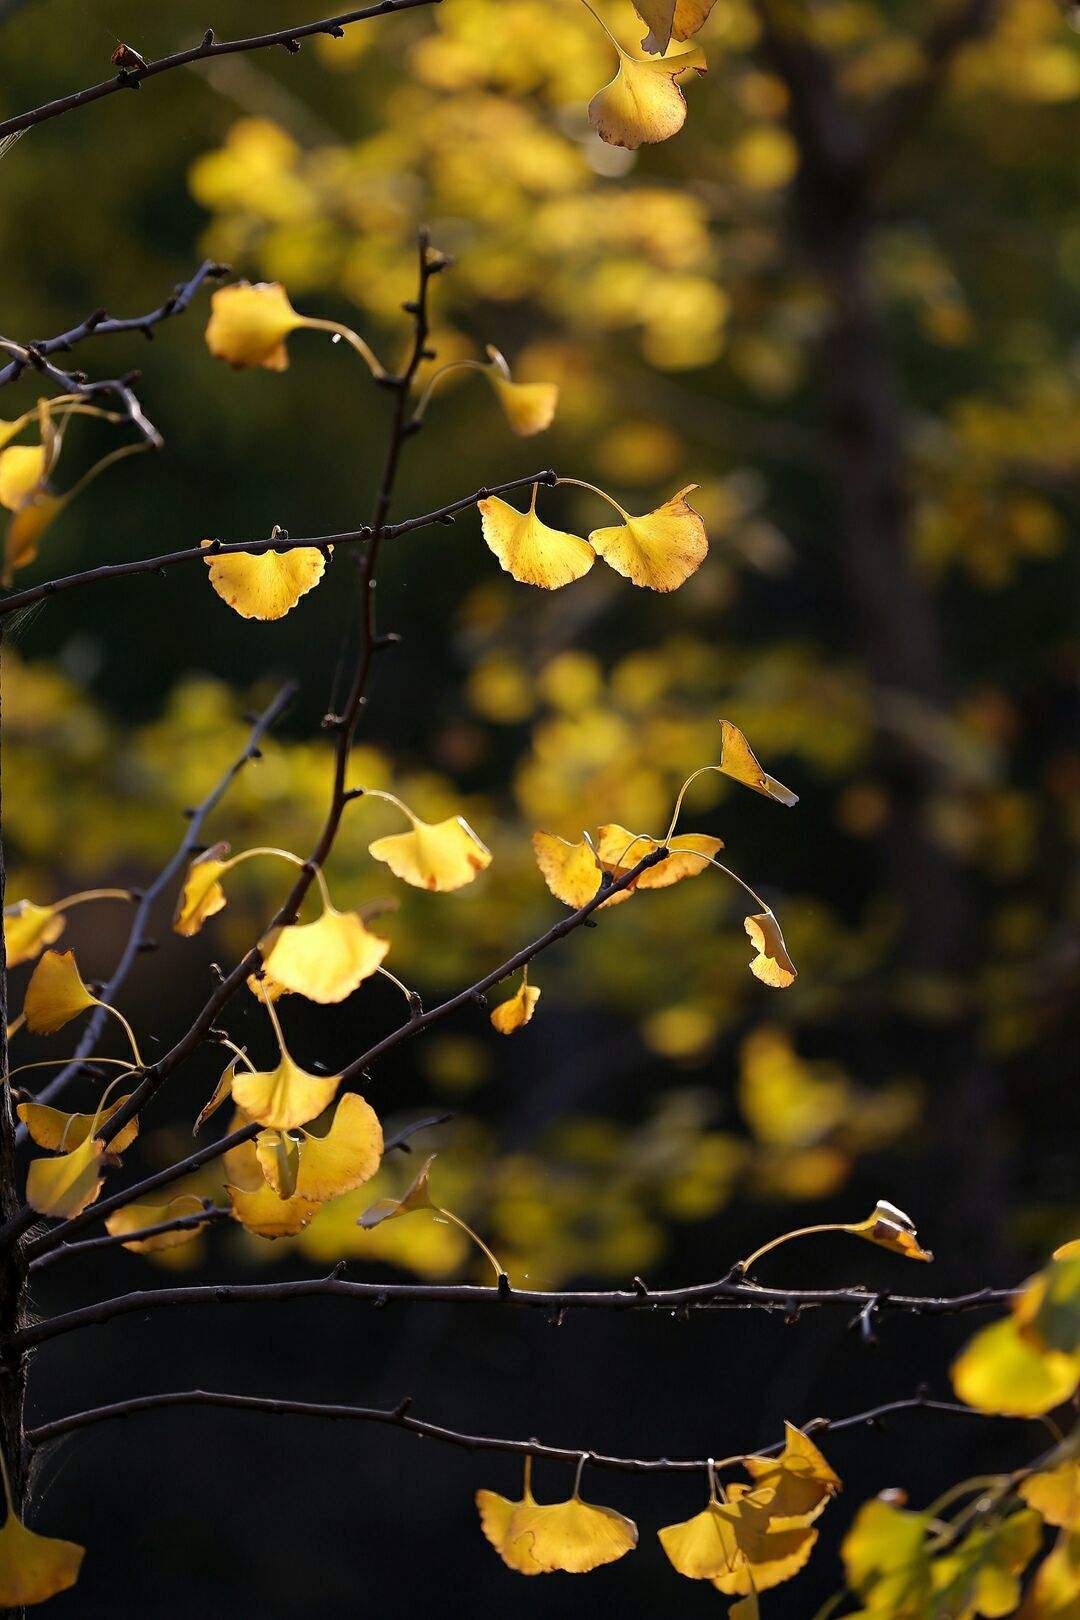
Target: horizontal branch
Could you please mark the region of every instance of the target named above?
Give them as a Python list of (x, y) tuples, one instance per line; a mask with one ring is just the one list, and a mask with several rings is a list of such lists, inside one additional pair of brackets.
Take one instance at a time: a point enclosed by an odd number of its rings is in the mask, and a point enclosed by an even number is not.
[(40, 363), (54, 353), (66, 353), (91, 336), (113, 335), (137, 331), (151, 339), (157, 325), (185, 311), (195, 294), (207, 279), (217, 279), (227, 273), (227, 267), (212, 260), (205, 260), (188, 281), (178, 284), (172, 295), (154, 309), (141, 316), (122, 318), (111, 318), (105, 309), (99, 309), (65, 332), (50, 338), (20, 344), (0, 337), (0, 346), (20, 352), (6, 365), (0, 368), (0, 386), (14, 382), (29, 368), (43, 369)]
[[(101, 565), (39, 584), (0, 599), (0, 618), (72, 588), (145, 573), (158, 573), (181, 564), (233, 553), (261, 554), (268, 551), (285, 552), (311, 547), (322, 549), (367, 541), (373, 532), (369, 526), (362, 526), (356, 530), (296, 539), (281, 534), (262, 539), (228, 542), (215, 538), (208, 543), (157, 556)], [(395, 538), (421, 528), (451, 521), (456, 513), (467, 509), (489, 495), (501, 495), (537, 483), (554, 484), (557, 475), (550, 468), (539, 472), (476, 491), (423, 515), (385, 526), (382, 531), (383, 538)]]
[[(26, 1440), (35, 1449), (95, 1424), (163, 1409), (199, 1406), (284, 1416), (310, 1417), (381, 1424), (471, 1451), (504, 1453), (575, 1464), (584, 1456), (590, 1465), (603, 1470), (657, 1475), (705, 1472), (710, 1459), (632, 1458), (546, 1445), (534, 1439), (521, 1440), (464, 1433), (409, 1416), (411, 1397), (406, 1397), (392, 1410), (193, 1390), (138, 1396), (63, 1417), (28, 1430)], [(803, 1431), (817, 1437), (867, 1425), (875, 1426), (888, 1416), (903, 1412), (918, 1411), (1002, 1422), (1001, 1418), (952, 1402), (933, 1399), (922, 1394), (900, 1399), (839, 1419), (813, 1418), (802, 1425)], [(748, 1453), (755, 1456), (775, 1456), (784, 1450), (784, 1440)]]
[[(686, 1287), (651, 1290), (637, 1279), (633, 1290), (536, 1290), (511, 1288), (505, 1277), (497, 1288), (459, 1283), (385, 1283), (352, 1281), (340, 1276), (344, 1261), (328, 1276), (269, 1283), (193, 1285), (142, 1290), (108, 1299), (33, 1323), (12, 1335), (10, 1344), (19, 1351), (86, 1327), (101, 1326), (121, 1316), (155, 1309), (217, 1305), (278, 1304), (317, 1297), (333, 1297), (381, 1307), (397, 1302), (523, 1308), (560, 1314), (575, 1310), (673, 1313), (682, 1319), (700, 1308), (759, 1309), (792, 1317), (807, 1309), (838, 1308), (861, 1313), (872, 1305), (877, 1315), (886, 1313), (937, 1316), (959, 1314), (1005, 1303), (1015, 1291), (986, 1289), (959, 1296), (941, 1298), (876, 1294), (860, 1287), (828, 1289), (776, 1289), (727, 1278)], [(232, 1135), (246, 1140), (253, 1130)]]
[(230, 1219), (232, 1215), (231, 1207), (207, 1202), (197, 1211), (158, 1222), (132, 1231), (106, 1235), (73, 1243), (64, 1243), (31, 1263), (29, 1270), (35, 1272), (66, 1259), (85, 1258), (88, 1254), (106, 1249), (124, 1246), (171, 1233), (191, 1230)]
[[(269, 705), (255, 720), (243, 750), (230, 764), (200, 804), (190, 813), (185, 834), (176, 851), (154, 880), (143, 892), (134, 913), (126, 944), (111, 977), (97, 997), (98, 1005), (91, 1017), (71, 1059), (55, 1077), (38, 1092), (35, 1101), (45, 1104), (54, 1101), (77, 1075), (93, 1051), (107, 1020), (107, 1008), (113, 1005), (143, 947), (150, 917), (156, 901), (186, 864), (200, 844), (202, 828), (206, 818), (220, 802), (245, 765), (258, 756), (261, 741), (290, 703), (297, 689), (295, 682), (284, 685)], [(25, 1125), (20, 1125), (17, 1140), (23, 1141), (27, 1135)]]
[(207, 31), (199, 45), (148, 62), (141, 66), (124, 66), (111, 78), (0, 122), (0, 138), (29, 128), (124, 90), (138, 90), (144, 82), (175, 68), (224, 56), (281, 46), (297, 50), (301, 39), (318, 35), (339, 37), (350, 24), (437, 3), (441, 0), (379, 0), (375, 3), (314, 22), (229, 41), (215, 41), (212, 29)]

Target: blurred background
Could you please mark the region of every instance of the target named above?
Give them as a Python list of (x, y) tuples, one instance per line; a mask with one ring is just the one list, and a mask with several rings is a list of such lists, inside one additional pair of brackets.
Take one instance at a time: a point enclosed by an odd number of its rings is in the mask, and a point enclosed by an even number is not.
[[(0, 162), (0, 330), (18, 340), (54, 334), (96, 307), (143, 314), (210, 254), (254, 279), (282, 279), (300, 311), (356, 326), (389, 361), (404, 352), (419, 224), (457, 261), (433, 290), (441, 359), (505, 350), (519, 379), (559, 382), (560, 414), (543, 438), (513, 439), (489, 390), (469, 372), (440, 391), (402, 464), (397, 519), (546, 466), (596, 483), (639, 512), (695, 481), (712, 553), (678, 594), (639, 592), (606, 568), (550, 596), (510, 581), (484, 546), (476, 513), (386, 547), (379, 583), (381, 624), (405, 637), (379, 664), (351, 780), (396, 791), (428, 820), (462, 811), (495, 853), (491, 868), (460, 894), (404, 891), (366, 849), (400, 822), (385, 804), (352, 806), (327, 875), (339, 907), (391, 897), (389, 965), (430, 1003), (476, 977), (559, 916), (531, 855), (536, 827), (573, 839), (603, 821), (660, 834), (683, 777), (718, 758), (720, 716), (742, 726), (763, 762), (802, 796), (790, 812), (710, 774), (691, 790), (684, 826), (724, 837), (727, 859), (776, 909), (801, 976), (782, 994), (752, 979), (737, 892), (715, 872), (620, 908), (537, 963), (538, 1015), (509, 1042), (472, 1008), (378, 1065), (367, 1093), (389, 1130), (432, 1111), (454, 1116), (415, 1145), (437, 1153), (434, 1193), (483, 1232), (520, 1286), (702, 1282), (787, 1227), (864, 1216), (881, 1195), (909, 1210), (938, 1259), (931, 1270), (827, 1236), (762, 1262), (761, 1281), (938, 1292), (1012, 1284), (1076, 1229), (1075, 944), (1075, 552), (1080, 221), (1076, 168), (1080, 51), (1070, 9), (1044, 0), (1003, 0), (917, 95), (919, 42), (945, 8), (871, 0), (819, 0), (808, 21), (844, 115), (884, 129), (880, 158), (856, 184), (834, 186), (751, 0), (716, 0), (681, 135), (635, 154), (599, 143), (584, 114), (614, 55), (587, 11), (564, 0), (452, 0), (317, 43), (183, 70), (28, 133)], [(36, 1525), (89, 1545), (83, 1577), (56, 1614), (406, 1614), (511, 1606), (523, 1614), (718, 1612), (724, 1600), (670, 1570), (652, 1531), (699, 1508), (697, 1483), (596, 1476), (591, 1494), (639, 1520), (640, 1552), (582, 1580), (520, 1581), (482, 1542), (471, 1498), (478, 1485), (516, 1494), (517, 1466), (376, 1431), (187, 1411), (96, 1429), (44, 1458)], [(795, 1323), (729, 1311), (672, 1319), (363, 1308), (306, 1305), (147, 1314), (45, 1346), (33, 1364), (33, 1419), (153, 1389), (199, 1386), (380, 1405), (413, 1395), (417, 1415), (452, 1426), (639, 1455), (727, 1453), (775, 1441), (785, 1417), (837, 1416), (932, 1385), (977, 1321), (889, 1319), (872, 1350), (833, 1312)], [(4, 803), (9, 902), (151, 877), (248, 731), (242, 714), (295, 674), (301, 696), (212, 820), (209, 837), (308, 850), (327, 800), (330, 751), (320, 731), (352, 576), (339, 556), (321, 587), (273, 625), (239, 620), (194, 567), (62, 597), (23, 617), (4, 646)], [(333, 533), (369, 517), (390, 405), (350, 350), (297, 332), (287, 373), (231, 372), (206, 352), (204, 295), (155, 337), (88, 341), (74, 362), (100, 377), (141, 365), (140, 396), (167, 447), (109, 470), (66, 509), (17, 583), (222, 537)], [(370, 1185), (326, 1208), (299, 1238), (273, 1244), (221, 1228), (164, 1257), (111, 1253), (89, 1270), (51, 1268), (34, 1293), (42, 1313), (163, 1281), (307, 1276), (345, 1256), (355, 1277), (482, 1277), (474, 1252), (423, 1214), (362, 1234)], [(4, 115), (103, 77), (118, 38), (145, 55), (321, 15), (308, 0), (148, 8), (133, 1), (10, 0), (0, 7)], [(805, 1573), (767, 1598), (766, 1614), (803, 1620), (840, 1584), (836, 1542), (861, 1499), (898, 1484), (920, 1505), (961, 1475), (1022, 1462), (1039, 1442), (1014, 1425), (910, 1417), (824, 1443), (847, 1488)], [(282, 896), (281, 870), (251, 862), (235, 875), (228, 909), (193, 941), (171, 935), (167, 907), (121, 1003), (151, 1050), (165, 1050)], [(335, 1009), (287, 1007), (293, 1053), (336, 1069), (401, 1020), (401, 996), (380, 980)], [(190, 1123), (217, 1080), (212, 1052), (185, 1066), (148, 1119), (125, 1174), (190, 1152)], [(65, 933), (87, 977), (106, 979), (125, 938), (123, 906), (74, 910)], [(115, 428), (75, 419), (53, 481), (62, 493), (116, 441)], [(606, 520), (583, 490), (544, 495), (544, 518), (582, 533)], [(247, 996), (229, 1008), (229, 1032), (268, 1057), (265, 1019)], [(641, 32), (626, 2), (599, 7), (625, 45)], [(374, 1192), (401, 1191), (417, 1154), (385, 1165)], [(541, 1469), (540, 1495), (565, 1496), (570, 1480)], [(36, 397), (25, 380), (3, 402), (12, 417)]]

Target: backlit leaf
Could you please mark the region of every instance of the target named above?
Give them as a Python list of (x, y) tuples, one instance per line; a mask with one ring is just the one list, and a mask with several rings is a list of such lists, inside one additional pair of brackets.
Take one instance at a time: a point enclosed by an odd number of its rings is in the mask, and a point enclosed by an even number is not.
[(576, 1495), (564, 1502), (553, 1504), (522, 1504), (515, 1510), (508, 1527), (509, 1540), (515, 1545), (525, 1544), (541, 1570), (585, 1573), (622, 1557), (636, 1547), (638, 1538), (637, 1526), (632, 1521), (614, 1510), (588, 1503)]
[(618, 70), (614, 79), (594, 96), (589, 105), (589, 120), (604, 142), (633, 150), (643, 144), (661, 142), (676, 134), (683, 126), (687, 113), (685, 99), (676, 81), (681, 74), (691, 69), (700, 74), (708, 72), (704, 54), (698, 46), (690, 50), (669, 56), (638, 60), (620, 50)]
[(454, 816), (431, 825), (413, 816), (413, 830), (380, 838), (369, 845), (369, 852), (375, 859), (385, 862), (398, 877), (413, 886), (435, 892), (448, 892), (469, 884), (491, 863), (491, 853), (461, 816)]
[(289, 551), (231, 552), (205, 557), (210, 583), (217, 594), (243, 618), (265, 621), (281, 620), (302, 598), (319, 583), (325, 570), (325, 556), (317, 547), (298, 547)]
[(271, 1071), (258, 1072), (238, 1071), (233, 1077), (232, 1092), (235, 1103), (252, 1119), (274, 1130), (291, 1130), (317, 1117), (332, 1101), (340, 1084), (340, 1075), (323, 1076), (309, 1073), (301, 1069), (284, 1050), (278, 1065)]
[(217, 843), (195, 858), (189, 866), (177, 904), (172, 924), (174, 931), (186, 937), (197, 934), (207, 919), (222, 910), (227, 904), (226, 897), (220, 883), (220, 877), (230, 864), (226, 859), (229, 847), (226, 843)]
[(47, 946), (54, 943), (64, 930), (66, 918), (49, 906), (39, 906), (29, 900), (22, 900), (4, 910), (4, 935), (7, 964), (9, 968), (34, 958)]
[(355, 1189), (371, 1178), (379, 1168), (383, 1150), (383, 1133), (377, 1116), (365, 1099), (355, 1093), (347, 1093), (340, 1099), (327, 1133), (320, 1137), (302, 1130), (289, 1152), (263, 1140), (265, 1133), (258, 1139), (257, 1152), (266, 1180), (281, 1197), (291, 1197), (294, 1193), (304, 1200), (321, 1203)]
[(49, 949), (41, 956), (28, 984), (23, 1006), (28, 1028), (35, 1034), (52, 1034), (82, 1012), (98, 1004), (81, 979), (73, 951), (61, 953)]
[(931, 1594), (930, 1562), (926, 1551), (927, 1515), (908, 1511), (878, 1497), (862, 1505), (841, 1547), (848, 1584), (863, 1600), (872, 1614), (915, 1617), (927, 1611)]
[(980, 1329), (965, 1347), (950, 1369), (954, 1390), (960, 1399), (976, 1409), (1005, 1415), (1031, 1417), (1044, 1414), (1072, 1397), (1080, 1378), (1080, 1357), (1059, 1351), (1038, 1349), (1024, 1337), (1014, 1315)]
[(820, 1451), (806, 1435), (792, 1424), (785, 1422), (785, 1448), (777, 1458), (746, 1457), (745, 1466), (755, 1482), (756, 1490), (766, 1489), (773, 1492), (769, 1504), (772, 1528), (792, 1528), (788, 1521), (811, 1522), (818, 1517), (830, 1500), (841, 1489), (841, 1482)]
[[(126, 1094), (97, 1115), (82, 1113), (68, 1113), (37, 1102), (19, 1103), (17, 1111), (31, 1138), (39, 1146), (55, 1152), (70, 1150), (84, 1143), (91, 1131), (103, 1128), (109, 1120), (131, 1098)], [(136, 1116), (128, 1122), (110, 1142), (111, 1150), (120, 1154), (138, 1137), (139, 1123)]]
[(510, 1035), (524, 1027), (531, 1019), (541, 994), (540, 988), (529, 985), (523, 977), (521, 985), (515, 994), (492, 1010), (489, 1019), (496, 1030), (505, 1035)]
[(211, 354), (226, 361), (235, 368), (260, 367), (280, 371), (288, 367), (288, 354), (285, 341), (288, 334), (305, 323), (292, 307), (282, 283), (250, 283), (242, 281), (216, 289), (211, 298), (211, 313), (205, 335), (207, 346)]
[(744, 918), (744, 928), (757, 954), (749, 964), (751, 972), (763, 983), (773, 988), (787, 988), (794, 982), (797, 972), (788, 954), (781, 930), (774, 914), (768, 911)]
[[(136, 1201), (112, 1212), (105, 1220), (106, 1229), (112, 1236), (123, 1236), (166, 1223), (186, 1212), (179, 1199), (171, 1202), (159, 1204), (143, 1201)], [(148, 1237), (124, 1242), (121, 1246), (132, 1252), (153, 1253), (181, 1246), (191, 1241), (205, 1229), (206, 1223), (202, 1222)]]
[(282, 990), (295, 993), (322, 1004), (336, 1003), (345, 999), (366, 979), (375, 973), (390, 947), (388, 941), (368, 930), (358, 912), (340, 912), (328, 904), (315, 922), (280, 928), (260, 942), (264, 965), (272, 982)]
[(379, 1199), (360, 1216), (357, 1224), (366, 1229), (372, 1229), (386, 1220), (405, 1215), (418, 1209), (435, 1208), (430, 1198), (429, 1177), (436, 1155), (431, 1155), (424, 1163), (400, 1199), (386, 1198)]
[(504, 570), (519, 582), (547, 589), (556, 589), (580, 578), (590, 570), (596, 555), (587, 542), (573, 534), (551, 528), (540, 520), (535, 511), (537, 488), (534, 484), (529, 509), (523, 514), (497, 496), (491, 496), (479, 501), (484, 539)]
[(1072, 1458), (1050, 1469), (1034, 1473), (1019, 1484), (1018, 1492), (1028, 1504), (1038, 1512), (1047, 1524), (1080, 1531), (1080, 1461)]
[[(602, 873), (593, 849), (584, 840), (575, 844), (547, 832), (536, 831), (532, 840), (538, 866), (551, 893), (566, 905), (578, 910), (594, 897), (600, 885)], [(602, 905), (611, 906), (630, 898), (630, 888), (613, 893)]]
[(707, 1579), (727, 1595), (745, 1595), (786, 1581), (806, 1564), (818, 1534), (805, 1524), (777, 1530), (771, 1527), (767, 1492), (749, 1494), (749, 1487), (731, 1487), (732, 1501), (722, 1502), (712, 1497), (705, 1510), (686, 1521), (665, 1527), (657, 1534), (670, 1561), (680, 1573), (692, 1579)]
[(790, 807), (798, 803), (798, 796), (764, 771), (754, 755), (743, 732), (731, 722), (721, 719), (721, 757), (718, 770), (760, 793)]
[[(642, 872), (634, 881), (633, 888), (648, 889), (664, 888), (708, 870), (710, 861), (724, 846), (721, 839), (707, 835), (682, 833), (673, 838), (669, 847), (672, 852), (668, 857)], [(659, 847), (656, 841), (644, 836), (636, 836), (617, 824), (607, 824), (598, 828), (598, 851), (602, 864), (616, 877), (622, 876)]]
[(102, 1185), (104, 1170), (120, 1161), (107, 1150), (99, 1138), (92, 1136), (73, 1150), (54, 1158), (33, 1160), (27, 1169), (26, 1202), (38, 1212), (57, 1218), (69, 1219), (80, 1213), (97, 1199)]
[(669, 592), (681, 586), (700, 566), (708, 552), (708, 540), (703, 520), (684, 498), (698, 486), (690, 484), (660, 507), (640, 517), (627, 517), (625, 524), (593, 530), (588, 537), (590, 546), (617, 572), (639, 586), (662, 592)]
[(37, 1605), (76, 1584), (85, 1552), (82, 1546), (59, 1539), (41, 1536), (27, 1529), (14, 1512), (10, 1511), (0, 1533), (0, 1607), (16, 1610), (23, 1606)]
[(911, 1259), (928, 1262), (933, 1260), (933, 1254), (918, 1243), (915, 1226), (910, 1217), (887, 1201), (879, 1199), (874, 1211), (866, 1221), (845, 1226), (845, 1231)]

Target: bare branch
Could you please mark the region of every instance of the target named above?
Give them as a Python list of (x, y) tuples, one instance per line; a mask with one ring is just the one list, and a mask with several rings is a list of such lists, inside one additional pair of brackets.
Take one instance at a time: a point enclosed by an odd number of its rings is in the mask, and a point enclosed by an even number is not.
[(299, 40), (316, 35), (339, 37), (350, 24), (404, 11), (428, 4), (439, 4), (441, 0), (379, 0), (376, 4), (348, 11), (314, 22), (229, 41), (215, 41), (212, 29), (208, 29), (199, 45), (151, 61), (142, 66), (123, 67), (111, 78), (77, 92), (56, 99), (0, 123), (0, 137), (26, 129), (102, 99), (122, 90), (138, 90), (145, 81), (178, 67), (223, 56), (281, 46), (297, 49)]

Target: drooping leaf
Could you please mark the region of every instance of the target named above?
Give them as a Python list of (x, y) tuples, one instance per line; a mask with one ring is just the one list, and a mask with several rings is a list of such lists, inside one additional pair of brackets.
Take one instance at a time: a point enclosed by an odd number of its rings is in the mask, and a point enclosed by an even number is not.
[(318, 1204), (353, 1190), (372, 1178), (380, 1166), (383, 1149), (383, 1134), (379, 1120), (367, 1101), (356, 1093), (347, 1093), (340, 1099), (329, 1128), (323, 1137), (301, 1130), (297, 1140), (284, 1150), (275, 1144), (258, 1139), (257, 1154), (266, 1180), (282, 1198), (296, 1196)]
[(37, 1034), (53, 1034), (78, 1014), (98, 1004), (82, 980), (72, 951), (60, 953), (48, 948), (37, 963), (26, 990), (24, 1009), (28, 1029)]
[(188, 938), (198, 933), (207, 919), (225, 908), (227, 901), (219, 879), (231, 863), (227, 860), (229, 845), (220, 841), (193, 859), (189, 867), (177, 903), (172, 924), (174, 931)]
[(471, 883), (491, 862), (491, 853), (461, 816), (453, 816), (432, 825), (413, 817), (413, 828), (409, 832), (381, 837), (369, 845), (369, 852), (373, 858), (385, 862), (398, 877), (413, 886), (435, 892), (449, 892)]
[(640, 517), (628, 517), (623, 524), (592, 531), (588, 538), (590, 545), (613, 569), (636, 585), (660, 592), (669, 592), (679, 587), (698, 569), (708, 553), (708, 539), (702, 518), (685, 499), (698, 486), (688, 485), (660, 507)]
[(822, 1454), (806, 1434), (790, 1423), (785, 1421), (785, 1444), (783, 1452), (776, 1458), (746, 1457), (745, 1464), (755, 1483), (755, 1495), (762, 1490), (772, 1491), (769, 1506), (773, 1529), (796, 1527), (814, 1521), (841, 1487), (841, 1481)]
[(27, 899), (6, 908), (4, 912), (4, 935), (7, 966), (12, 967), (36, 957), (45, 947), (54, 943), (64, 930), (66, 918), (50, 906), (39, 906)]
[(595, 560), (595, 552), (586, 541), (573, 534), (551, 528), (540, 520), (535, 511), (537, 488), (534, 484), (529, 508), (523, 514), (496, 495), (478, 501), (484, 539), (504, 570), (519, 582), (545, 589), (557, 589), (585, 576)]
[(1070, 1458), (1054, 1467), (1034, 1473), (1018, 1484), (1018, 1492), (1028, 1504), (1038, 1512), (1047, 1524), (1080, 1532), (1080, 1460)]
[(360, 1216), (357, 1224), (366, 1229), (372, 1229), (386, 1220), (405, 1215), (419, 1209), (435, 1208), (430, 1196), (429, 1177), (436, 1155), (430, 1155), (399, 1200), (387, 1197), (378, 1200)]
[(1041, 1350), (1024, 1337), (1014, 1315), (980, 1329), (965, 1347), (951, 1368), (953, 1388), (960, 1399), (976, 1409), (1011, 1416), (1034, 1417), (1045, 1413), (1071, 1398), (1080, 1380), (1080, 1357), (1056, 1350)]
[(618, 69), (615, 78), (595, 95), (589, 105), (589, 120), (604, 142), (634, 150), (643, 144), (662, 142), (675, 134), (683, 127), (687, 114), (686, 102), (677, 82), (680, 75), (692, 69), (700, 75), (707, 73), (706, 59), (699, 46), (687, 51), (641, 60), (630, 56), (620, 49)]
[(697, 35), (711, 12), (716, 0), (633, 0), (634, 8), (650, 30), (642, 42), (643, 50), (661, 54), (667, 50), (672, 37), (682, 41)]
[(911, 1259), (927, 1262), (933, 1261), (933, 1254), (918, 1243), (916, 1228), (910, 1217), (886, 1200), (879, 1199), (872, 1214), (863, 1222), (848, 1225), (845, 1229), (852, 1234)]
[[(167, 1222), (188, 1212), (180, 1207), (181, 1199), (161, 1204), (145, 1201), (136, 1201), (112, 1212), (105, 1220), (106, 1229), (113, 1236), (126, 1236)], [(200, 1223), (124, 1242), (121, 1247), (135, 1253), (154, 1253), (181, 1246), (193, 1240), (205, 1229), (207, 1222)]]
[(883, 1616), (917, 1616), (928, 1610), (932, 1592), (930, 1560), (925, 1546), (929, 1522), (925, 1514), (913, 1512), (878, 1497), (861, 1506), (841, 1548), (848, 1584), (866, 1604), (868, 1613)]
[(750, 970), (760, 981), (772, 988), (788, 988), (794, 981), (798, 974), (788, 953), (777, 919), (771, 911), (745, 917), (744, 928), (757, 954), (750, 962)]
[(319, 583), (325, 570), (325, 556), (318, 547), (298, 547), (288, 551), (232, 552), (207, 556), (205, 560), (213, 590), (243, 618), (270, 621), (281, 619), (293, 609), (302, 597)]
[(530, 1022), (541, 994), (540, 987), (530, 986), (523, 977), (521, 985), (514, 995), (494, 1008), (490, 1015), (490, 1022), (497, 1031), (505, 1035), (511, 1035)]
[(274, 985), (323, 1005), (343, 1001), (366, 979), (375, 973), (390, 947), (388, 941), (368, 930), (358, 912), (340, 912), (328, 904), (315, 922), (277, 929), (260, 943), (265, 969)]
[(120, 1162), (98, 1137), (89, 1137), (74, 1150), (53, 1158), (32, 1160), (27, 1171), (26, 1200), (30, 1207), (43, 1214), (62, 1219), (73, 1218), (94, 1202), (100, 1193), (105, 1169)]
[(14, 1610), (43, 1603), (53, 1596), (74, 1586), (77, 1581), (85, 1552), (85, 1547), (67, 1541), (39, 1535), (29, 1530), (13, 1511), (9, 1513), (0, 1533), (0, 1607)]
[(340, 1075), (323, 1076), (309, 1073), (300, 1068), (287, 1052), (282, 1051), (279, 1063), (273, 1070), (260, 1072), (239, 1071), (234, 1074), (232, 1085), (233, 1100), (246, 1115), (271, 1129), (282, 1131), (292, 1130), (317, 1117), (332, 1102), (340, 1084)]
[(622, 1557), (636, 1547), (639, 1533), (634, 1522), (612, 1509), (585, 1502), (576, 1494), (565, 1502), (553, 1504), (522, 1503), (509, 1521), (508, 1535), (513, 1546), (524, 1544), (541, 1570), (585, 1573)]
[(785, 1582), (807, 1563), (818, 1533), (804, 1524), (777, 1530), (771, 1526), (768, 1491), (750, 1492), (749, 1488), (734, 1486), (726, 1503), (712, 1497), (704, 1510), (691, 1519), (662, 1528), (657, 1534), (670, 1561), (680, 1573), (692, 1579), (707, 1579), (727, 1595), (746, 1595)]
[[(116, 1112), (130, 1100), (130, 1095), (125, 1095), (96, 1115), (85, 1113), (68, 1113), (37, 1102), (20, 1103), (17, 1108), (18, 1115), (25, 1125), (31, 1138), (38, 1146), (56, 1152), (70, 1150), (84, 1143), (92, 1130), (101, 1130)], [(139, 1130), (138, 1117), (133, 1117), (110, 1142), (111, 1151), (121, 1153), (137, 1138)]]
[[(532, 840), (538, 866), (551, 893), (562, 902), (576, 910), (593, 898), (600, 885), (602, 874), (596, 854), (586, 841), (571, 843), (559, 836), (538, 830)], [(630, 898), (630, 888), (613, 893), (602, 905), (611, 906)]]
[(718, 770), (759, 793), (790, 807), (798, 803), (798, 796), (762, 769), (741, 730), (730, 722), (721, 719), (721, 757)]
[(225, 360), (236, 369), (258, 366), (281, 372), (288, 367), (287, 335), (305, 323), (292, 306), (282, 283), (250, 283), (243, 281), (216, 289), (211, 298), (211, 313), (205, 336), (210, 354)]

